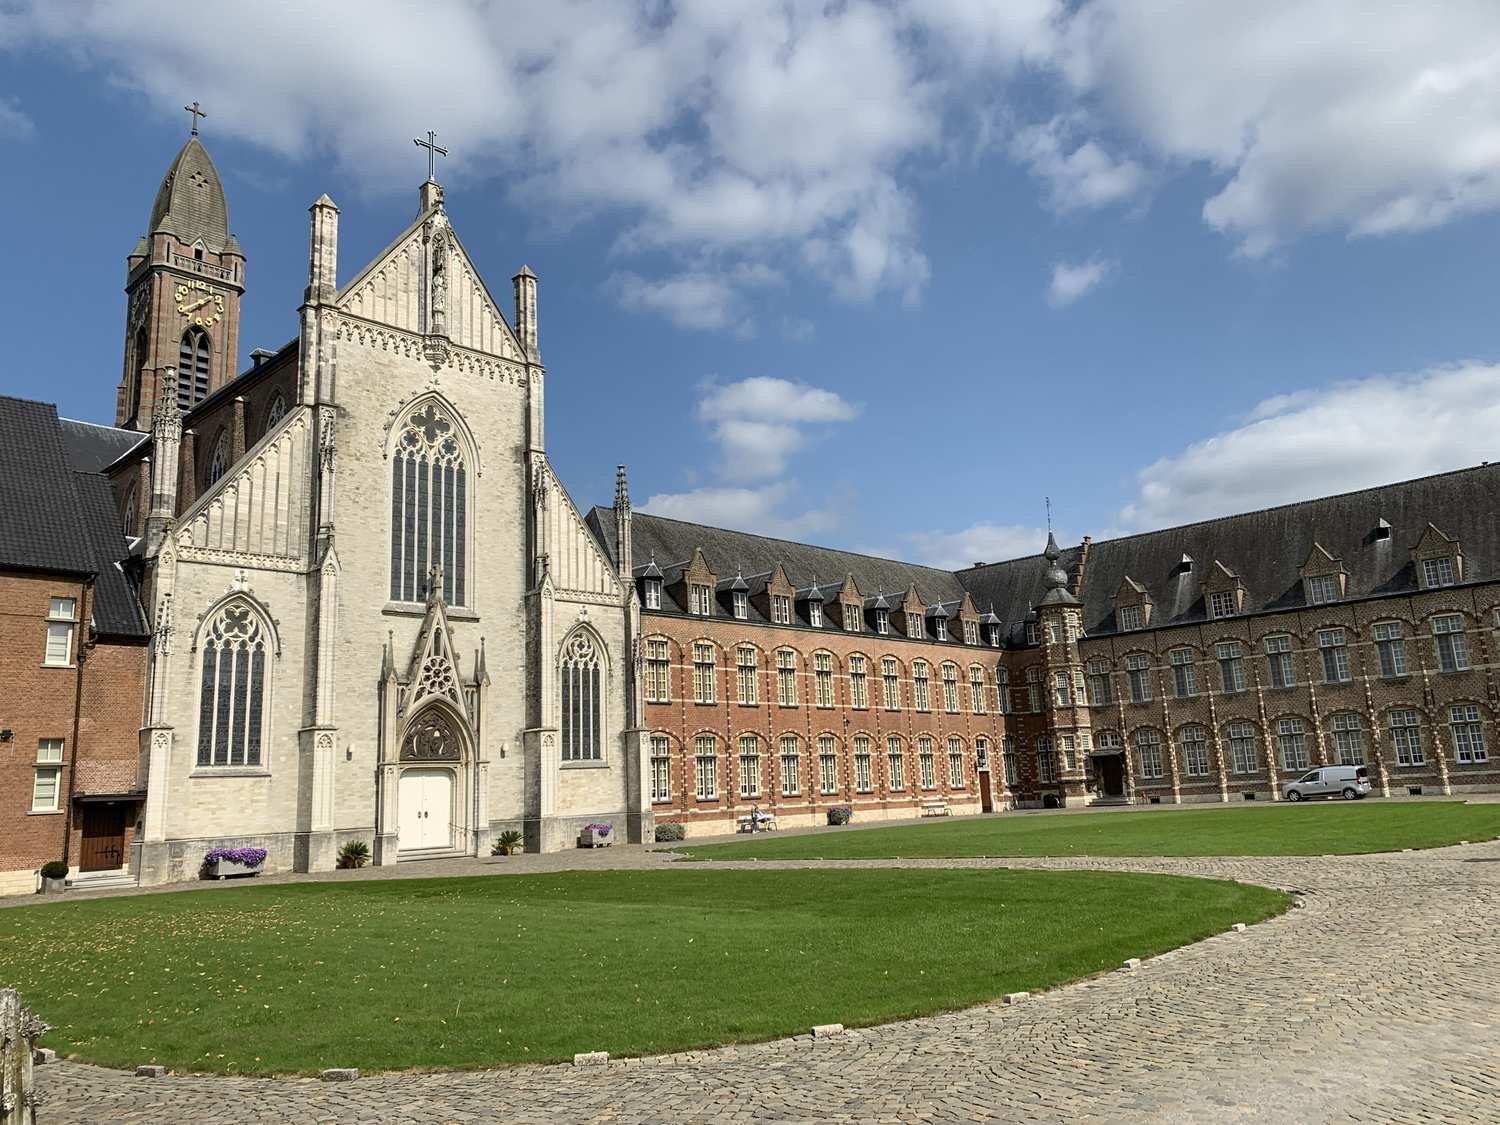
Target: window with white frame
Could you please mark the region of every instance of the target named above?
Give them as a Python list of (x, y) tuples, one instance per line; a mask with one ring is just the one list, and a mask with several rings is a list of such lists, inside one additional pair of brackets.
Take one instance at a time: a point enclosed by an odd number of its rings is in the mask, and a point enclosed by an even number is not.
[(713, 592), (711, 586), (700, 584), (692, 584), (690, 588), (690, 602), (693, 615), (711, 616), (713, 611)]
[(1007, 715), (1011, 714), (1013, 710), (1013, 701), (1011, 697), (1010, 679), (1008, 670), (1002, 667), (996, 667), (997, 693), (1001, 713)]
[(653, 578), (649, 578), (644, 581), (644, 605), (647, 610), (657, 610), (661, 608), (662, 600), (662, 580)]
[(715, 736), (708, 734), (701, 734), (695, 737), (695, 767), (696, 797), (700, 800), (711, 800), (718, 798), (718, 762)]
[(1308, 604), (1317, 605), (1333, 602), (1339, 600), (1338, 581), (1336, 575), (1314, 575), (1304, 579)]
[(964, 767), (962, 741), (956, 737), (950, 737), (947, 743), (949, 784), (951, 788), (960, 789), (965, 787)]
[(1050, 785), (1056, 783), (1056, 762), (1051, 740), (1046, 737), (1039, 737), (1036, 742), (1036, 762), (1038, 783), (1042, 785)]
[(1070, 771), (1076, 770), (1078, 765), (1077, 756), (1077, 741), (1074, 734), (1064, 734), (1059, 737), (1062, 753), (1062, 759), (1066, 769)]
[(929, 669), (926, 661), (918, 660), (912, 664), (914, 707), (919, 711), (928, 711), (930, 707), (929, 684)]
[(1397, 766), (1420, 766), (1425, 764), (1425, 754), (1421, 738), (1418, 713), (1411, 709), (1396, 709), (1388, 712), (1388, 728)]
[(820, 735), (817, 740), (820, 784), (820, 792), (825, 795), (837, 793), (838, 787), (836, 743), (833, 735)]
[(1001, 647), (1002, 639), (1002, 628), (1000, 624), (992, 623), (987, 626), (987, 633), (990, 646), (996, 648)]
[(1475, 704), (1457, 704), (1450, 707), (1449, 715), (1456, 760), (1457, 764), (1474, 764), (1488, 762), (1488, 757), (1483, 735), (1481, 709)]
[(873, 790), (873, 768), (869, 737), (864, 735), (855, 735), (853, 742), (856, 791), (867, 794)]
[(1287, 635), (1266, 637), (1264, 643), (1267, 660), (1269, 684), (1271, 688), (1283, 688), (1295, 685), (1296, 679), (1291, 637)]
[(842, 609), (843, 630), (850, 632), (860, 632), (861, 626), (862, 606), (852, 603), (843, 603)]
[(791, 598), (786, 595), (772, 595), (771, 599), (772, 621), (776, 624), (790, 624), (791, 618)]
[(1018, 780), (1018, 762), (1014, 740), (1011, 736), (1005, 736), (1002, 741), (1002, 765), (1004, 782), (1007, 787), (1014, 787)]
[(919, 610), (906, 613), (906, 630), (908, 637), (915, 639), (926, 639), (926, 630), (924, 616)]
[(1330, 723), (1333, 735), (1336, 759), (1338, 764), (1356, 766), (1365, 765), (1365, 737), (1361, 717), (1355, 712), (1341, 712), (1333, 715)]
[(1050, 643), (1055, 645), (1064, 643), (1066, 635), (1064, 621), (1054, 618), (1048, 622), (1048, 630)]
[(1432, 631), (1436, 644), (1440, 671), (1445, 672), (1465, 671), (1471, 667), (1463, 617), (1457, 614), (1433, 616), (1431, 623)]
[(948, 619), (946, 615), (942, 613), (938, 613), (933, 616), (932, 623), (932, 627), (933, 639), (942, 642), (949, 640), (948, 625)]
[(884, 608), (877, 608), (874, 613), (875, 629), (878, 634), (883, 635), (888, 635), (890, 630), (889, 619), (889, 610)]
[(1144, 614), (1142, 605), (1120, 606), (1117, 611), (1118, 628), (1122, 631), (1140, 630), (1144, 624)]
[(823, 623), (822, 618), (822, 602), (819, 600), (810, 600), (808, 603), (808, 611), (809, 623), (812, 627), (821, 628)]
[(715, 646), (708, 642), (695, 642), (693, 648), (694, 680), (694, 702), (700, 704), (711, 704), (716, 702), (716, 653)]
[(257, 767), (261, 765), (268, 676), (268, 639), (266, 629), (256, 612), (241, 600), (233, 600), (216, 611), (203, 630), (200, 646), (201, 663), (197, 763), (198, 767)]
[(1126, 672), (1130, 701), (1137, 704), (1150, 702), (1153, 697), (1149, 654), (1130, 654), (1125, 659)]
[(1194, 697), (1197, 693), (1193, 650), (1189, 648), (1176, 648), (1169, 653), (1169, 660), (1173, 676), (1174, 694), (1176, 698), (1185, 699)]
[(1041, 685), (1042, 671), (1039, 666), (1034, 665), (1026, 669), (1026, 693), (1029, 712), (1037, 712), (1041, 710)]
[(1399, 622), (1381, 622), (1373, 625), (1373, 632), (1380, 669), (1380, 675), (1384, 678), (1395, 678), (1407, 675), (1407, 663), (1403, 625)]
[(753, 734), (742, 734), (739, 739), (739, 794), (741, 798), (759, 798), (761, 790), (761, 761), (758, 737)]
[(1054, 673), (1053, 680), (1053, 695), (1056, 707), (1070, 707), (1072, 703), (1072, 678), (1065, 670)]
[(668, 702), (670, 698), (670, 665), (668, 641), (660, 638), (649, 638), (646, 643), (646, 702)]
[(64, 756), (64, 740), (60, 738), (39, 739), (34, 777), (31, 812), (55, 812), (61, 809), (61, 790), (60, 781)]
[(1024, 628), (1025, 642), (1026, 646), (1036, 646), (1039, 642), (1039, 635), (1036, 621), (1027, 621)]
[(1208, 742), (1205, 728), (1196, 724), (1189, 724), (1179, 730), (1179, 751), (1185, 775), (1192, 777), (1205, 777), (1210, 773)]
[(1441, 557), (1422, 560), (1423, 588), (1431, 588), (1452, 585), (1456, 583), (1456, 570), (1453, 558), (1449, 557)]
[(736, 648), (736, 681), (738, 702), (742, 705), (754, 705), (758, 703), (758, 693), (757, 658), (756, 651), (752, 646), (743, 645)]
[(958, 688), (958, 665), (946, 661), (941, 667), (944, 710), (948, 713), (957, 713), (959, 709)]
[(1209, 606), (1211, 619), (1219, 619), (1229, 617), (1234, 615), (1236, 611), (1236, 593), (1232, 589), (1211, 592), (1209, 596)]
[(604, 678), (600, 648), (596, 638), (585, 629), (574, 633), (566, 643), (559, 669), (561, 717), (560, 729), (561, 757), (563, 761), (599, 761), (603, 759), (602, 708)]
[(893, 792), (900, 792), (905, 790), (905, 761), (901, 739), (897, 736), (892, 735), (887, 737), (886, 749), (887, 753), (887, 788)]
[(1282, 769), (1289, 771), (1298, 771), (1308, 769), (1309, 763), (1304, 721), (1299, 718), (1287, 717), (1277, 721), (1277, 745)]
[(1159, 732), (1151, 728), (1143, 728), (1136, 731), (1134, 738), (1139, 775), (1143, 779), (1151, 780), (1163, 777), (1165, 772), (1161, 736)]
[(985, 682), (983, 670), (979, 665), (971, 665), (969, 670), (971, 711), (976, 714), (987, 714), (987, 688)]
[(1089, 704), (1093, 706), (1104, 706), (1112, 703), (1112, 679), (1108, 663), (1105, 659), (1095, 658), (1088, 661), (1086, 666)]
[(74, 637), (77, 618), (77, 600), (70, 597), (51, 597), (49, 601), (44, 662), (48, 666), (66, 666), (72, 663)]
[(900, 697), (898, 667), (896, 660), (891, 657), (884, 657), (882, 661), (882, 678), (883, 704), (886, 710), (894, 711), (900, 708)]
[(651, 756), (651, 799), (653, 803), (668, 802), (671, 798), (670, 771), (670, 741), (667, 735), (653, 735), (650, 742)]
[(732, 595), (733, 616), (737, 619), (744, 620), (748, 618), (749, 601), (747, 591), (734, 591)]
[(1346, 631), (1342, 628), (1318, 630), (1317, 640), (1321, 656), (1324, 681), (1331, 684), (1348, 682), (1351, 678), (1349, 656), (1346, 640)]
[(796, 669), (796, 653), (788, 649), (781, 649), (776, 652), (777, 678), (777, 699), (780, 706), (796, 706), (798, 701)]
[(834, 704), (834, 690), (832, 656), (827, 652), (814, 653), (815, 687), (815, 702), (817, 707), (830, 709)]
[(917, 738), (920, 776), (920, 784), (923, 789), (932, 789), (936, 787), (935, 763), (932, 739), (926, 735), (922, 735)]
[(976, 768), (980, 770), (989, 770), (988, 739), (982, 736), (977, 736), (975, 740), (976, 762)]
[(1245, 673), (1241, 644), (1235, 641), (1216, 643), (1215, 652), (1220, 672), (1223, 693), (1231, 694), (1243, 691), (1245, 687)]
[(801, 793), (800, 748), (799, 741), (795, 735), (783, 735), (780, 740), (780, 791), (782, 796), (797, 796)]
[(848, 658), (850, 684), (851, 706), (855, 709), (863, 710), (869, 707), (868, 672), (866, 656), (859, 654), (853, 654)]
[(1231, 769), (1234, 774), (1248, 774), (1256, 772), (1259, 768), (1254, 724), (1244, 721), (1237, 721), (1228, 723), (1225, 729), (1229, 745)]
[(977, 621), (965, 619), (963, 622), (965, 644), (975, 645), (979, 644), (978, 625)]

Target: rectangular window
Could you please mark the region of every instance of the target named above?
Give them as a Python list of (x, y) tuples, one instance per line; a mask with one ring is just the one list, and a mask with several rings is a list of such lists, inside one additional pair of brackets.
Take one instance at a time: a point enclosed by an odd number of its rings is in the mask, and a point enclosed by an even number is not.
[(1364, 734), (1359, 715), (1350, 712), (1333, 715), (1331, 720), (1336, 756), (1338, 764), (1356, 766), (1365, 764), (1365, 747)]
[(1024, 628), (1025, 642), (1027, 646), (1036, 646), (1039, 642), (1039, 635), (1036, 622), (1032, 621), (1027, 621)]
[(932, 741), (929, 736), (924, 735), (918, 737), (918, 751), (920, 775), (920, 784), (923, 789), (932, 789), (936, 787), (935, 764)]
[(657, 610), (661, 608), (662, 583), (657, 580), (647, 579), (644, 584), (645, 599), (644, 597), (645, 608), (651, 610)]
[(976, 645), (979, 643), (978, 630), (978, 621), (965, 619), (963, 623), (965, 644)]
[(900, 739), (894, 735), (887, 738), (887, 774), (888, 790), (895, 792), (905, 791), (904, 756)]
[(781, 796), (796, 796), (800, 794), (800, 757), (798, 739), (794, 736), (783, 736), (780, 741)]
[(898, 669), (896, 661), (892, 658), (883, 658), (882, 663), (882, 680), (883, 702), (885, 709), (892, 711), (898, 710), (900, 706), (900, 699)]
[(1164, 767), (1160, 733), (1150, 728), (1137, 731), (1135, 736), (1136, 750), (1139, 773), (1143, 779), (1158, 779), (1164, 776)]
[(1420, 766), (1425, 764), (1425, 755), (1421, 740), (1417, 713), (1413, 710), (1398, 709), (1389, 712), (1388, 720), (1391, 739), (1398, 766)]
[(906, 630), (908, 637), (915, 639), (926, 639), (926, 634), (924, 618), (918, 610), (906, 613)]
[(696, 795), (699, 800), (712, 800), (718, 797), (717, 759), (715, 741), (713, 735), (698, 735), (695, 741), (695, 761)]
[(1435, 616), (1432, 620), (1432, 631), (1436, 641), (1440, 671), (1447, 672), (1463, 671), (1471, 667), (1463, 619), (1459, 614)]
[(986, 772), (989, 768), (988, 740), (983, 737), (976, 737), (975, 741), (976, 759), (976, 768)]
[(1093, 659), (1087, 663), (1087, 678), (1089, 703), (1093, 706), (1104, 706), (1112, 703), (1112, 679), (1107, 662), (1101, 659)]
[(1318, 575), (1304, 578), (1308, 604), (1315, 605), (1325, 604), (1339, 600), (1337, 577), (1333, 575)]
[(37, 765), (33, 786), (32, 811), (45, 812), (57, 811), (60, 806), (60, 778), (64, 752), (64, 739), (39, 739), (37, 754)]
[(826, 795), (836, 793), (838, 789), (837, 760), (834, 737), (827, 735), (823, 735), (818, 737), (818, 749), (820, 792)]
[(1223, 590), (1210, 593), (1209, 599), (1210, 615), (1213, 619), (1219, 619), (1231, 616), (1236, 612), (1236, 601), (1235, 590)]
[(737, 665), (736, 674), (738, 702), (742, 705), (754, 705), (758, 703), (758, 683), (756, 650), (749, 646), (741, 646), (737, 651)]
[(796, 657), (794, 651), (783, 649), (776, 653), (778, 704), (782, 706), (797, 706)]
[(1241, 646), (1238, 642), (1223, 642), (1216, 645), (1216, 658), (1220, 667), (1222, 690), (1229, 694), (1243, 691), (1245, 686), (1244, 669)]
[(1027, 707), (1029, 711), (1034, 713), (1041, 710), (1041, 669), (1034, 666), (1027, 669), (1026, 680)]
[(1054, 676), (1053, 687), (1055, 706), (1060, 707), (1070, 707), (1072, 703), (1072, 683), (1071, 678), (1067, 672), (1056, 672)]
[(1278, 721), (1277, 728), (1277, 742), (1282, 769), (1289, 771), (1298, 771), (1307, 769), (1309, 764), (1304, 723), (1298, 718), (1285, 718)]
[(1196, 675), (1194, 665), (1194, 655), (1192, 649), (1181, 648), (1172, 650), (1168, 655), (1173, 674), (1174, 692), (1176, 698), (1187, 699), (1196, 696)]
[(930, 702), (929, 691), (929, 676), (927, 664), (921, 660), (913, 663), (913, 684), (914, 706), (918, 711), (928, 711)]
[(1266, 638), (1264, 643), (1267, 656), (1269, 683), (1272, 688), (1282, 688), (1294, 686), (1296, 682), (1292, 651), (1292, 639), (1288, 636), (1283, 635)]
[(867, 709), (869, 704), (867, 663), (865, 657), (861, 655), (851, 655), (849, 659), (851, 706), (855, 709)]
[(1247, 722), (1231, 722), (1226, 728), (1229, 744), (1232, 771), (1237, 774), (1255, 773), (1258, 768), (1254, 726)]
[(773, 595), (771, 599), (772, 619), (775, 624), (789, 624), (791, 620), (791, 600), (789, 596), (783, 595)]
[(958, 670), (956, 665), (946, 664), (942, 668), (943, 682), (943, 696), (945, 713), (957, 713), (959, 709), (958, 692)]
[(881, 635), (889, 635), (889, 610), (882, 608), (875, 610), (875, 628), (877, 633)]
[(748, 618), (748, 594), (743, 591), (734, 591), (732, 596), (733, 606), (733, 614), (736, 619), (744, 620)]
[(858, 792), (867, 793), (873, 791), (873, 769), (869, 737), (856, 735), (853, 741), (856, 788)]
[(756, 798), (760, 797), (761, 787), (759, 741), (755, 735), (742, 735), (739, 741), (739, 794), (741, 798)]
[(970, 667), (970, 695), (972, 712), (976, 714), (985, 714), (987, 710), (987, 692), (982, 669), (978, 665)]
[(715, 650), (712, 644), (704, 642), (694, 642), (694, 703), (711, 704), (716, 702), (716, 671)]
[(1474, 764), (1488, 762), (1488, 756), (1484, 741), (1480, 710), (1475, 704), (1461, 704), (1450, 707), (1450, 722), (1455, 750), (1455, 758), (1458, 764)]
[(1013, 740), (1007, 735), (1002, 744), (1002, 762), (1004, 782), (1007, 787), (1013, 787), (1017, 784), (1018, 776), (1018, 763)]
[(1039, 784), (1046, 785), (1054, 784), (1056, 780), (1056, 766), (1055, 757), (1050, 740), (1044, 738), (1038, 740), (1037, 761), (1037, 774)]
[(810, 600), (808, 603), (808, 610), (809, 624), (813, 627), (818, 628), (822, 628), (822, 603), (818, 600)]
[(951, 788), (961, 789), (965, 786), (963, 757), (961, 740), (955, 737), (950, 737), (947, 744), (948, 756), (949, 783)]
[(1423, 586), (1427, 588), (1446, 586), (1454, 584), (1456, 580), (1456, 573), (1453, 559), (1449, 557), (1422, 560)]
[(1064, 643), (1066, 637), (1064, 622), (1060, 620), (1054, 619), (1049, 622), (1048, 628), (1050, 643), (1055, 645)]
[(1143, 607), (1139, 605), (1118, 607), (1117, 614), (1118, 624), (1121, 631), (1137, 630), (1142, 628), (1144, 623)]
[(646, 647), (646, 702), (667, 702), (670, 698), (670, 663), (668, 653), (668, 642), (663, 639), (648, 639)]
[(861, 626), (862, 606), (846, 603), (842, 607), (843, 628), (849, 632), (860, 632)]
[(1150, 669), (1150, 658), (1145, 654), (1134, 654), (1126, 657), (1125, 664), (1130, 697), (1130, 701), (1137, 704), (1149, 702), (1153, 699)]
[(670, 784), (670, 740), (665, 736), (653, 735), (651, 739), (651, 800), (655, 803), (669, 801), (671, 797)]
[(1324, 681), (1332, 684), (1349, 682), (1351, 675), (1345, 630), (1341, 628), (1318, 631), (1317, 638), (1322, 660)]
[(712, 589), (706, 585), (692, 584), (691, 589), (691, 601), (692, 611), (695, 615), (708, 616), (712, 615), (713, 599)]
[(72, 662), (74, 636), (76, 621), (76, 599), (65, 597), (52, 597), (49, 604), (44, 664), (50, 666), (67, 666)]
[(1205, 730), (1201, 727), (1194, 725), (1183, 728), (1180, 738), (1180, 749), (1185, 775), (1192, 777), (1206, 776), (1210, 773), (1208, 748)]
[(1062, 760), (1067, 770), (1076, 770), (1078, 765), (1077, 756), (1077, 742), (1074, 735), (1064, 734), (1059, 739), (1062, 750)]
[(1407, 669), (1403, 626), (1397, 622), (1385, 622), (1375, 624), (1373, 631), (1376, 644), (1381, 676), (1385, 678), (1394, 678), (1406, 675)]
[(815, 672), (815, 697), (816, 707), (829, 708), (834, 705), (834, 694), (832, 660), (831, 654), (824, 652), (814, 654)]

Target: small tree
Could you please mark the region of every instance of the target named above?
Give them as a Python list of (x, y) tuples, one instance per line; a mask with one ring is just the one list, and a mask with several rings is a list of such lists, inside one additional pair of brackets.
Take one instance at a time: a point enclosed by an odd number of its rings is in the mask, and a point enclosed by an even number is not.
[(523, 842), (522, 834), (516, 830), (506, 830), (499, 835), (492, 846), (492, 855), (510, 855), (520, 850)]
[(337, 868), (342, 869), (360, 869), (368, 863), (370, 856), (370, 851), (367, 843), (361, 840), (353, 840), (347, 842), (340, 848), (337, 859)]

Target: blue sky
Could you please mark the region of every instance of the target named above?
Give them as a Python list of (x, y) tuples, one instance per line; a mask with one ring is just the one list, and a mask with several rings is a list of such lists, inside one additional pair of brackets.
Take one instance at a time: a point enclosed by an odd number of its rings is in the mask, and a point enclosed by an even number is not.
[(1048, 494), (1063, 537), (1124, 533), (1488, 460), (1500, 413), (1494, 253), (1500, 170), (1500, 7), (1476, 3), (1193, 3), (721, 0), (715, 3), (363, 4), (359, 10), (272, 3), (183, 20), (175, 4), (0, 5), (0, 199), (13, 219), (0, 299), (9, 353), (2, 390), (55, 401), (70, 416), (110, 422), (121, 357), (124, 257), (143, 230), (160, 175), (187, 134), (186, 101), (208, 107), (202, 135), (225, 180), (233, 228), (249, 257), (240, 351), (291, 339), (306, 270), (306, 206), (326, 190), (341, 206), (340, 278), (347, 279), (411, 218), (425, 165), (410, 139), (430, 126), (454, 154), (439, 167), (454, 223), (508, 313), (509, 277), (523, 261), (538, 272), (551, 456), (580, 506), (610, 500), (615, 463), (628, 463), (636, 505), (667, 514), (954, 566), (1036, 550)]

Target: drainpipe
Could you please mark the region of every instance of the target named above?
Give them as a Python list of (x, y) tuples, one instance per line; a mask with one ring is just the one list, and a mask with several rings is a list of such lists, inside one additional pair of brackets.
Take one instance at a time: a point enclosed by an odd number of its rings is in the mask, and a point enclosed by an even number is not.
[(81, 627), (83, 623), (83, 611), (86, 606), (92, 621), (92, 600), (90, 596), (94, 583), (91, 576), (80, 583), (79, 612), (79, 625), (75, 666), (75, 701), (70, 744), (71, 760), (66, 766), (68, 781), (64, 820), (64, 833), (62, 861), (68, 863), (70, 855), (71, 832), (73, 823), (73, 811), (79, 750), (78, 744), (81, 721), (81, 698), (87, 648), (86, 639)]

